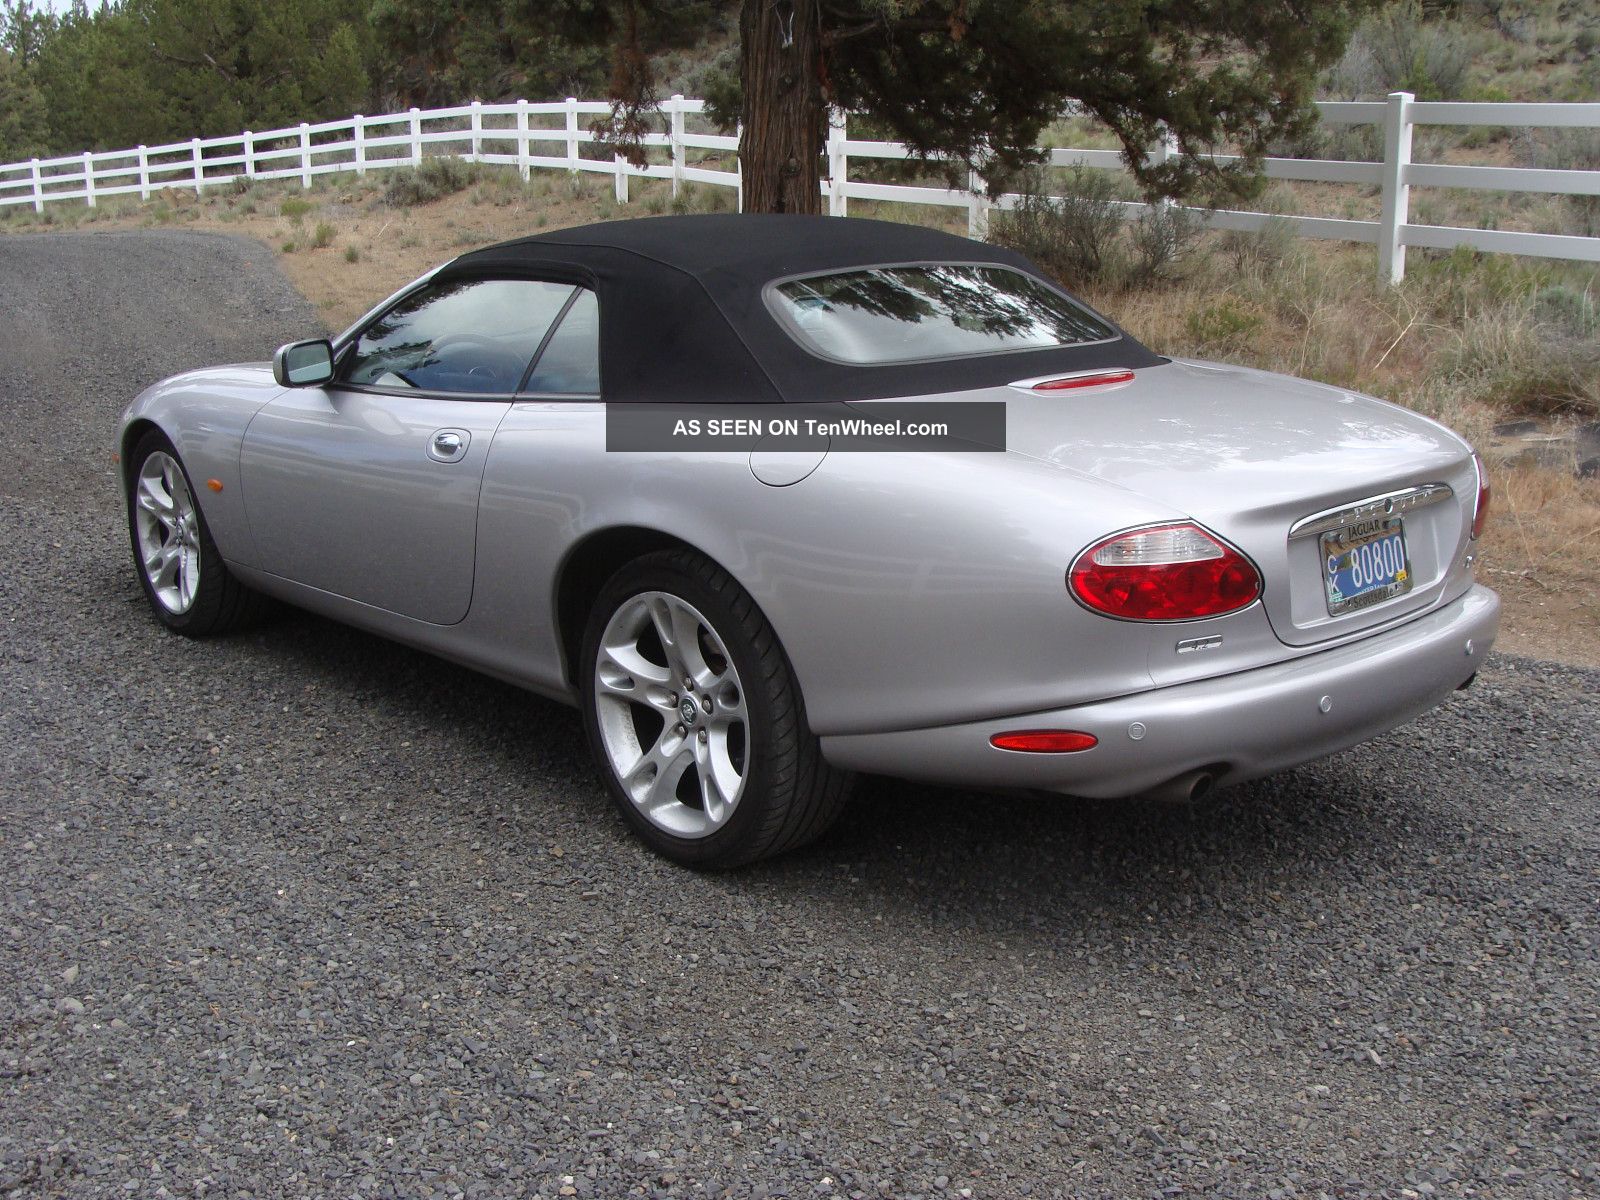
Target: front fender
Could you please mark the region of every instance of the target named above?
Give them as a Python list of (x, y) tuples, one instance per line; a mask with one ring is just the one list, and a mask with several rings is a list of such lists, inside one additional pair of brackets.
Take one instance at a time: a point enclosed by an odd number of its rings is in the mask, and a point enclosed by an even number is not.
[[(212, 537), (225, 560), (249, 566), (256, 563), (255, 547), (245, 515), (243, 492), (239, 480), (239, 457), (243, 434), (257, 411), (281, 392), (266, 364), (248, 364), (191, 372), (169, 378), (150, 387), (133, 400), (118, 419), (117, 444), (123, 456), (124, 475), (133, 469), (128, 457), (143, 428), (155, 426), (171, 441), (189, 476)], [(208, 480), (216, 480), (221, 490), (207, 487)]]

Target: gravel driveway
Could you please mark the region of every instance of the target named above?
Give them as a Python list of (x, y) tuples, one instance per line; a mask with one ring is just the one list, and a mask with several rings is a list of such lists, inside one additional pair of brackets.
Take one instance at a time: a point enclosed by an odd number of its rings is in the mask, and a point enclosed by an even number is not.
[(420, 655), (293, 612), (252, 635), (196, 645), (158, 630), (132, 576), (110, 451), (113, 415), (146, 382), (188, 366), (256, 356), (319, 325), (258, 244), (213, 236), (158, 233), (0, 237), (0, 406), (9, 452), (0, 490), (5, 536), (0, 691), (0, 1194), (126, 1196), (1230, 1196), (1600, 1196), (1599, 674), (1501, 657), (1443, 710), (1366, 748), (1220, 797), (1202, 809), (985, 797), (868, 780), (834, 834), (807, 853), (727, 877), (701, 877), (654, 861), (626, 834), (590, 773), (573, 713)]

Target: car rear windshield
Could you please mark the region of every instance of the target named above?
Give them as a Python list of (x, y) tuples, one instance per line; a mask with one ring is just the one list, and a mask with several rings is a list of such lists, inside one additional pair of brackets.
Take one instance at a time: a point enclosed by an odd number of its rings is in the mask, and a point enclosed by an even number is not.
[(1035, 279), (1006, 267), (968, 264), (917, 264), (874, 267), (799, 278), (770, 285), (767, 301), (783, 323), (806, 348), (826, 358), (851, 364), (872, 365), (954, 358), (1086, 344), (1114, 339), (1118, 332), (1087, 309)]

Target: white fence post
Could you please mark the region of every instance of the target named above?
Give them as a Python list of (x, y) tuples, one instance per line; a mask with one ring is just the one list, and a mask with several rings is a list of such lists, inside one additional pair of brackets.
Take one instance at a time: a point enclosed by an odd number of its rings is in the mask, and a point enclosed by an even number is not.
[(480, 161), (482, 149), (482, 101), (476, 99), (471, 102), (470, 127), (471, 131), (471, 160), (475, 163)]
[(1378, 264), (1380, 281), (1387, 285), (1399, 284), (1404, 278), (1406, 253), (1401, 238), (1402, 228), (1408, 222), (1409, 194), (1407, 174), (1411, 158), (1413, 131), (1409, 109), (1415, 97), (1406, 91), (1389, 93), (1384, 121), (1384, 155), (1381, 180), (1382, 203), (1378, 241)]
[(736, 194), (736, 212), (742, 213), (744, 209), (744, 182), (742, 156), (743, 134), (742, 122), (736, 125), (736, 152), (738, 156), (737, 169), (738, 180)]
[(91, 208), (96, 207), (96, 201), (94, 187), (92, 154), (86, 151), (83, 155), (85, 195), (87, 206)]
[(572, 173), (579, 171), (579, 151), (577, 98), (568, 96), (565, 102), (565, 121), (568, 169)]
[(684, 98), (682, 94), (674, 94), (671, 99), (669, 110), (669, 145), (672, 169), (672, 196), (678, 198), (684, 182), (685, 156), (684, 138), (685, 130)]
[(246, 130), (242, 135), (245, 173), (248, 178), (254, 179), (256, 175), (256, 163), (255, 156), (254, 135), (252, 131)]
[(202, 194), (204, 183), (203, 160), (201, 142), (200, 138), (193, 138), (191, 142), (192, 173), (194, 187), (197, 197)]
[(410, 158), (412, 167), (420, 166), (422, 157), (421, 124), (420, 110), (413, 106), (409, 111)]
[(31, 160), (31, 177), (33, 205), (35, 213), (41, 213), (43, 209), (43, 200), (42, 179), (39, 159), (36, 157)]
[(521, 179), (525, 182), (529, 180), (531, 171), (530, 154), (530, 133), (529, 102), (523, 97), (517, 101), (516, 123), (518, 168)]
[(304, 122), (300, 123), (300, 141), (301, 179), (303, 188), (308, 190), (311, 186), (311, 161), (309, 123)]
[(841, 110), (832, 110), (830, 114), (827, 144), (830, 184), (829, 213), (833, 216), (846, 216), (848, 211), (848, 200), (847, 191), (849, 163), (845, 142), (847, 137), (847, 114)]
[[(1147, 157), (1147, 162), (1153, 166), (1160, 166), (1179, 154), (1179, 149), (1176, 138), (1169, 129), (1163, 126), (1161, 134), (1152, 147)], [(1172, 201), (1170, 197), (1162, 196), (1155, 201), (1157, 210), (1164, 210), (1171, 207)]]
[(988, 237), (991, 202), (988, 195), (986, 182), (978, 171), (973, 170), (969, 172), (968, 185), (968, 237), (978, 240), (984, 240)]
[(615, 189), (615, 198), (618, 203), (629, 203), (628, 162), (620, 155), (614, 155)]
[(356, 114), (353, 118), (353, 139), (354, 145), (355, 167), (358, 176), (365, 176), (367, 167), (365, 121), (364, 115)]
[(141, 200), (146, 201), (150, 199), (151, 190), (148, 166), (148, 151), (147, 146), (141, 145), (137, 148), (138, 178)]

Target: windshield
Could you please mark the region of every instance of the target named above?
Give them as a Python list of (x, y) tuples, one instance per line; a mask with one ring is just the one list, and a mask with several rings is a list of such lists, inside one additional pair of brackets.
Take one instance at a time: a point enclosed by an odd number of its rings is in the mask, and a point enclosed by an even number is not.
[(1006, 267), (970, 264), (925, 264), (858, 269), (785, 281), (768, 289), (769, 304), (792, 334), (810, 350), (825, 357), (852, 364), (873, 365), (1063, 347), (1110, 340), (1119, 335), (1104, 320), (1042, 282)]

